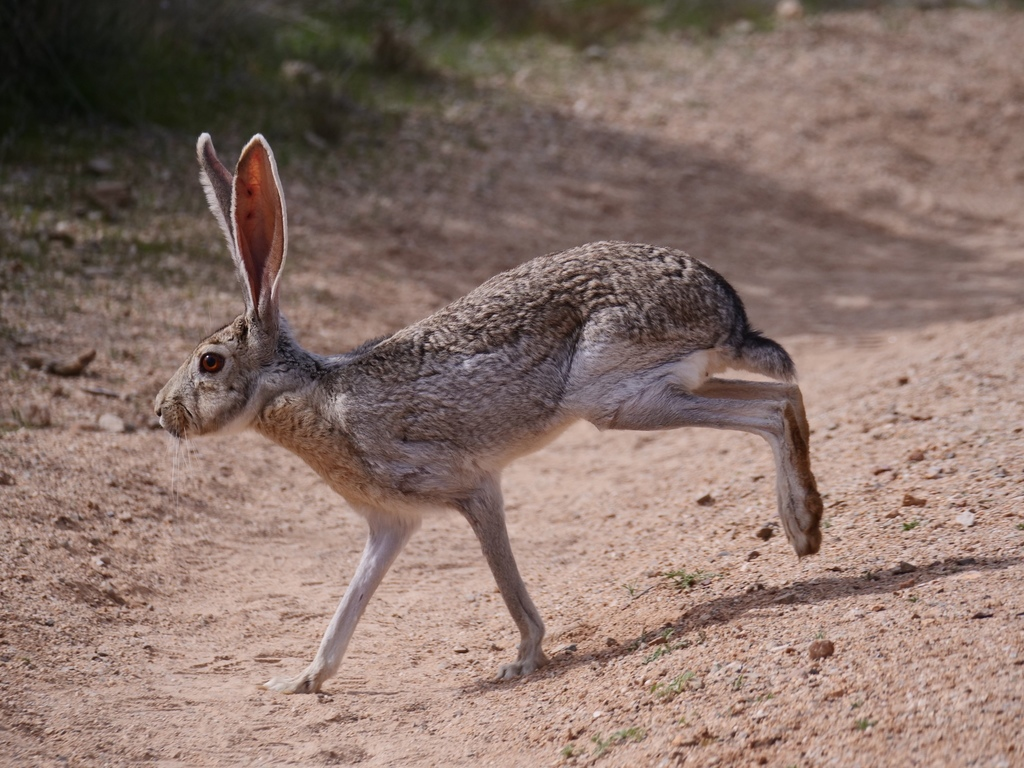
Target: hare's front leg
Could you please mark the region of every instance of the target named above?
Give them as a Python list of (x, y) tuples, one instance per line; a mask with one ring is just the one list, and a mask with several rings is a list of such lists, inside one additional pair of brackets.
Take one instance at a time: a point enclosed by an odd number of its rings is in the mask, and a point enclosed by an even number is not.
[(545, 630), (541, 618), (525, 587), (513, 555), (505, 523), (502, 496), (497, 478), (489, 478), (473, 496), (459, 503), (458, 508), (470, 523), (480, 543), (482, 550), (506, 605), (521, 634), (518, 656), (514, 662), (502, 665), (495, 679), (510, 679), (529, 674), (548, 662), (541, 648)]
[(379, 511), (364, 511), (370, 523), (370, 533), (358, 567), (327, 629), (314, 660), (304, 672), (296, 677), (276, 677), (264, 684), (263, 688), (284, 693), (316, 693), (327, 679), (334, 675), (340, 665), (350, 639), (371, 597), (401, 550), (418, 526), (418, 520), (383, 517)]

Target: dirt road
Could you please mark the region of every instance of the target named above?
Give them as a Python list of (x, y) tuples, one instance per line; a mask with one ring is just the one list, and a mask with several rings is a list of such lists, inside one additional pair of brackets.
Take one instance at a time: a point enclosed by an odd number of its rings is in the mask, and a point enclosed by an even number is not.
[[(282, 157), (293, 239), (282, 301), (300, 339), (316, 351), (337, 351), (416, 319), (498, 270), (546, 251), (605, 237), (671, 244), (711, 263), (740, 289), (754, 322), (795, 354), (808, 407), (814, 463), (826, 505), (823, 551), (800, 562), (777, 533), (770, 449), (752, 436), (694, 431), (604, 434), (584, 425), (508, 470), (505, 483), (510, 533), (522, 572), (547, 623), (550, 666), (516, 683), (488, 682), (518, 639), (469, 528), (455, 513), (428, 519), (372, 600), (340, 672), (318, 696), (280, 697), (255, 686), (306, 665), (360, 555), (365, 524), (300, 461), (252, 433), (176, 446), (152, 425), (151, 398), (197, 340), (241, 309), (228, 258), (208, 214), (154, 211), (115, 228), (42, 209), (42, 260), (0, 259), (0, 619), (0, 765), (227, 765), (518, 766), (537, 765), (1010, 766), (1024, 764), (1024, 346), (1024, 310), (1024, 15), (989, 11), (814, 16), (762, 34), (729, 33), (714, 43), (655, 37), (587, 55), (527, 42), (510, 45), (507, 67), (481, 71), (471, 95), (454, 88), (439, 113), (412, 115), (389, 148), (386, 169), (324, 159), (318, 171)], [(84, 378), (57, 378), (32, 365), (97, 349)], [(5, 247), (34, 255), (22, 218), (4, 215)], [(181, 231), (180, 248), (146, 248), (150, 226)], [(128, 255), (110, 269), (89, 245), (107, 239)], [(811, 658), (815, 641), (831, 642), (833, 655)], [(240, 148), (218, 140), (230, 160)]]

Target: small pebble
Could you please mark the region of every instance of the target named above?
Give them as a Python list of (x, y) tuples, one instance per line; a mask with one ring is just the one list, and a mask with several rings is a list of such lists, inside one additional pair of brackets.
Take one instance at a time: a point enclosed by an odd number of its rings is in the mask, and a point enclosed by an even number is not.
[(766, 541), (770, 539), (774, 536), (774, 531), (772, 527), (766, 524), (756, 531), (755, 536), (759, 539)]
[(100, 416), (97, 423), (100, 430), (111, 433), (121, 433), (125, 432), (125, 424), (123, 420), (115, 414), (106, 413)]
[(48, 234), (48, 239), (52, 241), (58, 242), (68, 247), (73, 247), (76, 240), (72, 225), (67, 221), (59, 221)]
[(711, 493), (707, 493), (696, 500), (696, 504), (700, 506), (709, 506), (715, 504), (715, 500)]
[(923, 507), (927, 505), (927, 500), (922, 498), (916, 497), (909, 493), (905, 493), (902, 502), (902, 506), (907, 507)]
[(778, 19), (785, 21), (790, 21), (802, 18), (804, 14), (804, 9), (800, 0), (780, 0), (775, 7), (775, 14)]
[(975, 514), (969, 510), (964, 510), (956, 519), (963, 527), (972, 527), (975, 523)]
[(106, 175), (112, 173), (114, 169), (113, 163), (109, 158), (101, 156), (97, 156), (90, 159), (86, 164), (86, 170), (91, 174), (99, 176)]
[(809, 647), (809, 656), (811, 660), (817, 660), (829, 657), (833, 655), (836, 650), (832, 641), (819, 639), (812, 642)]

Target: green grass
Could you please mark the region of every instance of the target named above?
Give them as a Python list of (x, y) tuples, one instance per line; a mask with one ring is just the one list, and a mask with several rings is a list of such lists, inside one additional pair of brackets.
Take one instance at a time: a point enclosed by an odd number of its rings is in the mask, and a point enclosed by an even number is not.
[(628, 742), (637, 742), (641, 741), (646, 737), (646, 733), (643, 728), (637, 727), (631, 727), (614, 732), (606, 739), (599, 734), (595, 734), (591, 739), (595, 745), (594, 756), (598, 757), (602, 755), (613, 746)]
[(706, 572), (699, 570), (690, 572), (683, 569), (678, 570), (666, 571), (662, 575), (671, 581), (673, 586), (677, 589), (684, 590), (688, 590), (699, 583), (715, 578), (717, 574)]
[[(775, 0), (392, 0), (302, 0), (250, 3), (243, 0), (48, 0), (44, 2), (9, 2), (0, 2), (0, 159), (13, 139), (41, 126), (80, 120), (96, 123), (218, 132), (256, 125), (277, 139), (309, 137), (335, 145), (354, 132), (374, 135), (393, 113), (401, 114), (410, 102), (430, 101), (434, 82), (474, 70), (469, 58), (501, 57), (503, 40), (553, 39), (583, 48), (637, 37), (650, 28), (685, 30), (694, 35), (713, 36), (743, 20), (754, 30), (773, 27)], [(804, 0), (808, 13), (869, 5), (852, 0)], [(1010, 7), (1024, 8), (1024, 0), (1012, 0)]]
[(651, 692), (663, 700), (671, 700), (681, 693), (686, 690), (687, 684), (696, 676), (694, 672), (690, 671), (686, 671), (665, 683), (656, 683), (651, 686)]
[(678, 649), (687, 647), (690, 644), (686, 641), (679, 641), (681, 642), (670, 644), (666, 643), (657, 647), (652, 653), (645, 657), (642, 663), (645, 665), (652, 663)]
[(45, 3), (0, 3), (0, 140), (32, 132), (34, 127), (85, 120), (112, 124), (226, 132), (238, 122), (259, 126), (270, 135), (298, 137), (311, 133), (330, 143), (340, 140), (354, 122), (381, 111), (381, 104), (417, 97), (413, 83), (429, 87), (431, 72), (412, 37), (400, 30), (419, 14), (427, 14), (439, 28), (475, 29), (471, 2), (329, 3), (313, 0), (253, 4), (238, 0), (136, 0), (130, 3), (119, 0), (51, 0)]
[(908, 522), (902, 523), (902, 531), (909, 531), (919, 527), (921, 523), (920, 520), (915, 519)]

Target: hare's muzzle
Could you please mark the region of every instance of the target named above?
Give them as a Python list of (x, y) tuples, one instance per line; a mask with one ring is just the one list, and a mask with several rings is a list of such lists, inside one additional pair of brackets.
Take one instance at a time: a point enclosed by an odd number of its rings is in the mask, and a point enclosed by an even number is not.
[(168, 397), (168, 388), (172, 382), (168, 382), (155, 398), (154, 405), (154, 410), (162, 428), (177, 438), (181, 438), (185, 436), (187, 420), (181, 406)]

